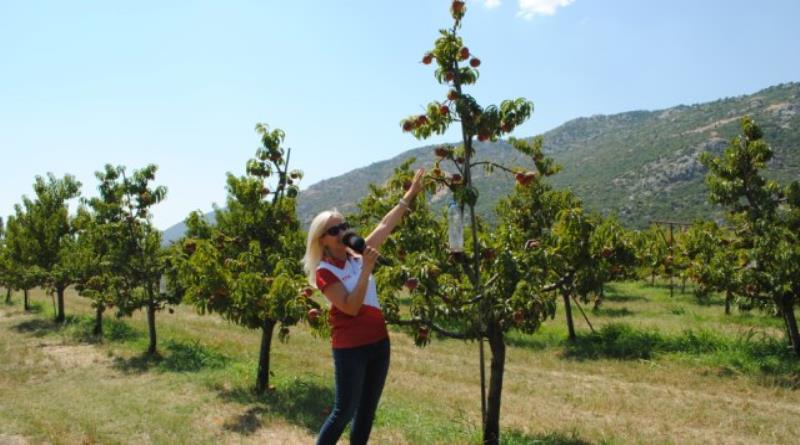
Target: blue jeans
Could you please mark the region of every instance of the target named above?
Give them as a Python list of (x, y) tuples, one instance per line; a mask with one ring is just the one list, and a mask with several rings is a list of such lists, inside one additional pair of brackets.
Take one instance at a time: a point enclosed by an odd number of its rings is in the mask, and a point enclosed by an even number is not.
[(335, 369), (335, 405), (322, 427), (317, 440), (317, 445), (335, 445), (346, 426), (352, 420), (350, 439), (350, 445), (359, 445), (367, 443), (371, 430), (376, 411), (388, 371), (390, 358), (390, 343), (388, 338), (375, 343), (354, 348), (332, 349)]

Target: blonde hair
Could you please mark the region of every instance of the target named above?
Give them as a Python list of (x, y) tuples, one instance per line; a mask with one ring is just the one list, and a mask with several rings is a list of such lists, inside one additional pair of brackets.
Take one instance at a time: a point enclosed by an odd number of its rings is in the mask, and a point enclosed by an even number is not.
[(310, 285), (316, 285), (316, 272), (323, 255), (323, 249), (319, 240), (324, 233), (328, 221), (333, 217), (344, 218), (341, 213), (334, 209), (321, 212), (314, 217), (311, 223), (308, 231), (305, 254), (302, 260), (303, 267)]

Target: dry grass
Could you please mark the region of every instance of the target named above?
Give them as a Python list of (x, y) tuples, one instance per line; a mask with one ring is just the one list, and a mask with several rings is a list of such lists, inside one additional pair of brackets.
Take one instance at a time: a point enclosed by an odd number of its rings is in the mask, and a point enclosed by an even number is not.
[[(224, 355), (225, 364), (189, 372), (174, 372), (138, 362), (145, 338), (88, 345), (45, 322), (46, 314), (23, 314), (19, 306), (0, 307), (0, 442), (64, 443), (311, 443), (332, 395), (332, 367), (328, 340), (314, 338), (304, 327), (294, 328), (288, 344), (273, 344), (273, 369), (278, 390), (273, 398), (256, 398), (246, 391), (253, 381), (259, 334), (229, 324), (214, 316), (199, 316), (189, 307), (178, 307), (174, 315), (159, 314), (159, 344), (167, 362), (170, 342), (197, 339), (199, 348)], [(800, 393), (791, 387), (767, 384), (764, 379), (733, 368), (710, 364), (701, 356), (659, 356), (649, 360), (589, 359), (569, 358), (562, 344), (564, 319), (557, 317), (527, 343), (509, 347), (503, 393), (502, 426), (508, 444), (538, 443), (641, 443), (752, 444), (795, 443), (799, 433)], [(402, 332), (392, 332), (392, 366), (373, 435), (373, 444), (477, 443), (480, 414), (477, 343), (438, 340), (421, 350)], [(690, 297), (664, 299), (664, 289), (649, 289), (644, 300), (641, 285), (625, 284), (613, 288), (599, 315), (591, 316), (596, 328), (619, 321), (670, 335), (701, 326), (735, 335), (755, 328), (773, 335), (781, 326), (757, 314), (754, 323), (742, 325), (740, 316), (724, 317), (720, 305), (692, 305)], [(86, 301), (69, 295), (67, 313), (91, 313)], [(137, 332), (146, 332), (142, 316), (127, 321)], [(40, 293), (33, 296), (43, 306), (50, 303)], [(589, 330), (579, 318), (578, 328), (583, 334)]]

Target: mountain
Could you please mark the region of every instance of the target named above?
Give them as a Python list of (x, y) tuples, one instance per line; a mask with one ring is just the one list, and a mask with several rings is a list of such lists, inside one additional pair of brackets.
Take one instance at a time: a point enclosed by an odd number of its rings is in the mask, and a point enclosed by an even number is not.
[[(775, 152), (775, 157), (768, 167), (768, 176), (784, 181), (800, 178), (800, 82), (775, 85), (753, 94), (692, 105), (682, 105), (658, 111), (635, 111), (612, 115), (599, 115), (575, 119), (543, 134), (545, 153), (554, 158), (564, 169), (549, 179), (556, 188), (569, 188), (582, 198), (587, 208), (607, 214), (616, 213), (630, 227), (644, 227), (653, 219), (687, 221), (718, 216), (718, 211), (708, 203), (704, 181), (705, 171), (698, 159), (701, 152), (720, 153), (739, 130), (739, 120), (746, 115), (753, 117)], [(298, 202), (298, 217), (306, 224), (321, 210), (335, 207), (344, 213), (354, 212), (357, 203), (367, 192), (369, 183), (385, 181), (400, 163), (411, 157), (417, 158), (415, 165), (430, 166), (434, 162), (433, 146), (425, 146), (407, 151), (395, 157), (316, 183), (301, 193)], [(513, 185), (513, 178), (499, 171), (490, 175), (479, 169), (474, 176), (481, 194), (478, 211), (490, 220), (493, 206)], [(508, 143), (500, 141), (496, 143), (476, 143), (477, 160), (490, 160), (512, 167), (529, 165)], [(444, 205), (444, 196), (433, 197), (435, 204)]]

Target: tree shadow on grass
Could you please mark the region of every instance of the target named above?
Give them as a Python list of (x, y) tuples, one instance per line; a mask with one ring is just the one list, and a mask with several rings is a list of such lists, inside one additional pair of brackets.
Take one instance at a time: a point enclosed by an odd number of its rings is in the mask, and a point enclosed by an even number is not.
[(169, 340), (164, 346), (164, 352), (158, 352), (154, 354), (144, 353), (127, 358), (117, 357), (113, 360), (112, 367), (127, 374), (133, 374), (147, 372), (152, 370), (163, 372), (198, 372), (205, 369), (210, 369), (223, 367), (228, 363), (229, 359), (223, 355), (201, 345), (199, 341), (181, 342)]
[(19, 333), (28, 334), (37, 337), (42, 337), (63, 331), (73, 325), (80, 323), (80, 318), (73, 315), (71, 316), (66, 316), (64, 323), (58, 323), (52, 320), (37, 318), (24, 321), (12, 326), (12, 329)]
[(637, 329), (626, 324), (616, 323), (604, 326), (594, 333), (579, 336), (575, 341), (566, 344), (563, 357), (576, 360), (616, 359), (623, 360), (652, 359), (661, 354), (673, 354), (678, 357), (690, 357), (692, 362), (709, 366), (720, 371), (719, 376), (741, 374), (755, 377), (763, 384), (770, 386), (780, 386), (792, 388), (800, 388), (800, 362), (788, 347), (783, 339), (773, 337), (761, 332), (753, 331), (734, 337), (707, 330), (694, 331), (688, 330), (676, 335), (664, 335), (657, 331)]
[(42, 303), (38, 302), (29, 302), (29, 307), (27, 311), (27, 313), (34, 314), (39, 314), (43, 312), (44, 310), (44, 306)]
[(627, 316), (634, 315), (634, 312), (630, 310), (626, 307), (618, 308), (612, 308), (600, 307), (592, 310), (592, 314), (598, 316), (603, 316), (612, 318), (623, 317)]
[(528, 435), (514, 430), (505, 432), (501, 432), (501, 438), (500, 443), (503, 445), (593, 445), (593, 442), (588, 441), (579, 437), (577, 433), (573, 432), (568, 434), (556, 432)]
[(252, 434), (262, 426), (264, 416), (278, 416), (293, 424), (300, 426), (312, 432), (318, 431), (328, 414), (333, 403), (334, 395), (333, 389), (326, 385), (322, 385), (307, 379), (296, 377), (285, 384), (281, 384), (276, 388), (262, 395), (258, 395), (250, 388), (222, 389), (219, 393), (220, 398), (226, 401), (247, 405), (252, 405), (244, 413), (227, 421), (224, 427), (230, 431), (246, 435)]
[(642, 296), (634, 295), (620, 294), (608, 292), (603, 295), (602, 299), (605, 301), (618, 302), (648, 301), (648, 299)]
[(85, 315), (76, 318), (75, 322), (66, 327), (64, 332), (79, 341), (92, 344), (101, 343), (105, 341), (118, 342), (134, 341), (143, 335), (121, 320), (113, 318), (104, 318), (102, 323), (103, 325), (103, 334), (99, 336), (94, 334), (95, 323), (96, 321), (94, 316)]

